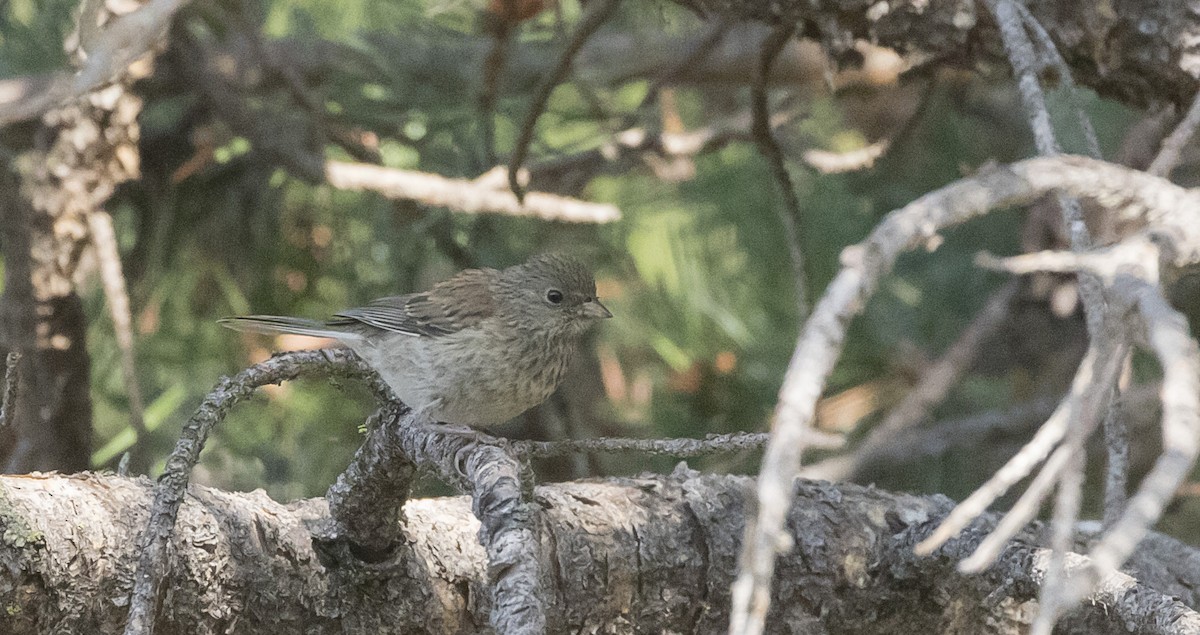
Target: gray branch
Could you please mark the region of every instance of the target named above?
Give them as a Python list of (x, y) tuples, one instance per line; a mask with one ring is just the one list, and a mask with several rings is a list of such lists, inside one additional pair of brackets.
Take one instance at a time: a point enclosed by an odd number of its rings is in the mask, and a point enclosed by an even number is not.
[[(406, 543), (390, 559), (349, 573), (330, 567), (311, 537), (311, 526), (331, 522), (325, 502), (319, 499), (280, 504), (258, 492), (230, 493), (192, 485), (181, 508), (163, 584), (170, 588), (156, 617), (163, 635), (227, 632), (232, 623), (241, 635), (303, 632), (312, 635), (434, 632), (489, 633), (488, 556), (478, 543), (470, 502), (462, 497), (408, 501), (404, 509)], [(996, 519), (987, 515), (930, 557), (914, 557), (913, 549), (949, 511), (953, 503), (942, 496), (918, 497), (856, 486), (800, 481), (787, 518), (788, 536), (796, 548), (781, 557), (769, 632), (853, 632), (867, 635), (922, 632), (1021, 633), (1028, 625), (1028, 606), (1045, 576), (1047, 555), (1037, 525), (1007, 545), (997, 563), (977, 577), (958, 574), (955, 564), (978, 545)], [(753, 483), (746, 477), (705, 475), (681, 468), (671, 475), (538, 486), (533, 495), (545, 523), (538, 554), (548, 564), (545, 583), (554, 600), (546, 605), (547, 632), (723, 633), (728, 622), (729, 587), (748, 506), (742, 492)], [(112, 593), (133, 585), (138, 551), (136, 532), (150, 514), (154, 486), (148, 479), (87, 474), (0, 476), (0, 596), (6, 635), (53, 632), (119, 634), (127, 609)], [(1122, 573), (1107, 578), (1093, 598), (1059, 624), (1061, 633), (1190, 633), (1197, 627), (1200, 551), (1153, 533)], [(1073, 554), (1068, 563), (1087, 561)]]

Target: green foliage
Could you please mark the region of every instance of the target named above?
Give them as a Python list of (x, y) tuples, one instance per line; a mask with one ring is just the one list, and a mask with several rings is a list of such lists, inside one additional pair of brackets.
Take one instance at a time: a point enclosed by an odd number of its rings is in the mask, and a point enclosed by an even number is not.
[[(122, 190), (112, 206), (130, 284), (141, 382), (153, 456), (166, 456), (185, 418), (217, 380), (294, 341), (237, 335), (214, 324), (225, 314), (265, 313), (322, 316), (373, 298), (420, 289), (467, 265), (504, 266), (546, 249), (575, 250), (596, 263), (605, 300), (616, 316), (597, 333), (595, 349), (619, 366), (625, 392), (602, 409), (605, 433), (671, 437), (766, 428), (801, 323), (788, 251), (778, 215), (782, 196), (755, 144), (742, 141), (694, 158), (690, 178), (663, 178), (649, 161), (592, 177), (580, 197), (619, 204), (623, 220), (601, 227), (454, 214), (303, 182), (266, 146), (272, 136), (232, 129), (172, 65), (143, 89), (143, 180)], [(269, 39), (334, 44), (305, 79), (323, 112), (306, 112), (278, 85), (252, 88), (248, 108), (298, 138), (318, 139), (316, 121), (374, 138), (383, 165), (473, 179), (487, 168), (478, 101), (481, 66), (489, 48), (475, 2), (280, 0), (263, 5), (257, 19)], [(1032, 151), (1011, 90), (951, 77), (929, 85), (923, 108), (875, 167), (855, 173), (823, 176), (797, 160), (788, 166), (803, 207), (799, 221), (810, 305), (838, 271), (840, 250), (863, 239), (886, 213), (991, 161), (1006, 162)], [(977, 251), (1016, 252), (1020, 213), (997, 214), (946, 233), (937, 252), (905, 255), (852, 328), (828, 389), (830, 394), (911, 372), (910, 349), (934, 357), (958, 335), (1002, 278), (973, 266)], [(217, 427), (197, 478), (223, 487), (264, 488), (278, 499), (321, 494), (350, 460), (372, 402), (361, 390), (308, 380), (261, 392)], [(559, 86), (538, 124), (531, 162), (598, 147), (627, 127), (661, 128), (666, 106), (638, 110), (653, 77), (610, 83), (589, 78)], [(96, 288), (88, 293), (97, 465), (112, 466), (133, 441), (116, 345), (102, 297)], [(563, 44), (560, 17), (546, 10), (522, 27), (513, 46), (494, 118), (498, 156), (510, 152), (536, 85)], [(0, 14), (0, 75), (50, 70), (66, 64), (60, 49), (74, 1), (11, 0)], [(807, 146), (844, 152), (862, 146), (868, 137), (847, 121), (845, 96), (805, 95), (801, 115), (779, 131), (791, 157)], [(675, 88), (671, 113), (692, 130), (746, 111), (744, 86)], [(627, 5), (600, 36), (661, 37), (698, 28), (694, 18), (674, 5)], [(1010, 403), (1019, 389), (1010, 373), (979, 373), (966, 380), (937, 414), (973, 412)], [(905, 487), (961, 494), (983, 475), (969, 456), (910, 475)], [(1109, 155), (1132, 115), (1087, 93), (1083, 98)], [(193, 32), (218, 44), (224, 36), (219, 10), (206, 6), (188, 19)], [(1084, 142), (1060, 94), (1053, 105), (1066, 147), (1079, 150)], [(670, 459), (607, 458), (602, 465), (614, 471), (670, 467)], [(718, 469), (754, 470), (753, 456), (709, 461)], [(203, 153), (201, 138), (211, 139), (212, 159), (181, 178), (178, 172)], [(329, 142), (320, 151), (329, 158), (350, 158), (346, 148)], [(578, 19), (578, 5), (563, 2), (563, 21)]]

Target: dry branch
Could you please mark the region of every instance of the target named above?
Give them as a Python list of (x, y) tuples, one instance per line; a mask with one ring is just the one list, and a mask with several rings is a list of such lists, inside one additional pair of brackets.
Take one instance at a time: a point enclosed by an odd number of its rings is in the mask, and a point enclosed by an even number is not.
[(782, 208), (774, 207), (783, 229), (791, 263), (798, 315), (802, 317), (808, 313), (807, 282), (804, 261), (801, 202), (787, 169), (784, 153), (771, 131), (768, 82), (774, 62), (787, 43), (793, 39), (796, 30), (794, 25), (786, 24), (775, 28), (762, 44), (756, 80), (751, 88), (752, 116), (751, 131), (761, 154), (767, 161), (784, 203)]
[(1148, 173), (1159, 176), (1169, 177), (1171, 172), (1178, 163), (1184, 149), (1193, 136), (1200, 123), (1200, 91), (1196, 97), (1183, 118), (1176, 127), (1162, 142), (1160, 150), (1146, 170)]
[(1171, 239), (1170, 261), (1179, 265), (1200, 261), (1200, 230), (1185, 211), (1196, 205), (1197, 195), (1158, 178), (1107, 163), (1076, 157), (1030, 159), (965, 179), (924, 196), (905, 207), (890, 213), (865, 241), (842, 251), (842, 268), (826, 290), (803, 329), (781, 388), (773, 435), (767, 449), (757, 491), (760, 508), (756, 522), (748, 525), (738, 581), (734, 590), (734, 624), (743, 626), (734, 633), (758, 633), (765, 618), (776, 553), (787, 548), (781, 528), (791, 495), (791, 480), (797, 474), (806, 434), (825, 381), (839, 355), (850, 319), (857, 314), (901, 253), (927, 241), (942, 230), (1001, 207), (1025, 204), (1048, 192), (1060, 189), (1066, 195), (1093, 198), (1121, 220), (1150, 225)]
[(15, 404), (18, 392), (19, 376), (18, 364), (22, 355), (16, 351), (7, 353), (5, 360), (4, 384), (2, 396), (0, 396), (0, 428), (4, 428), (9, 424), (9, 420)]
[(167, 565), (169, 545), (180, 506), (184, 499), (192, 469), (197, 462), (209, 434), (235, 404), (249, 396), (259, 387), (292, 379), (306, 373), (316, 373), (364, 379), (382, 402), (394, 401), (389, 391), (372, 371), (348, 349), (331, 349), (280, 354), (247, 369), (232, 378), (223, 378), (203, 402), (187, 423), (155, 486), (154, 501), (147, 521), (138, 541), (141, 548), (135, 580), (129, 599), (129, 617), (124, 631), (126, 635), (150, 635), (154, 631), (155, 618), (161, 597), (160, 591)]
[(97, 209), (87, 216), (92, 243), (96, 250), (101, 281), (108, 303), (115, 336), (120, 354), (120, 363), (123, 381), (129, 403), (130, 424), (136, 434), (132, 453), (135, 472), (144, 472), (148, 467), (144, 456), (148, 434), (143, 417), (144, 407), (137, 376), (130, 302), (112, 218), (105, 210)]
[(512, 192), (469, 181), (449, 178), (434, 174), (402, 170), (367, 164), (330, 161), (325, 163), (325, 179), (335, 188), (374, 192), (391, 199), (411, 200), (426, 205), (445, 207), (453, 211), (469, 213), (491, 213), (572, 222), (605, 223), (620, 219), (620, 211), (613, 205), (587, 202), (555, 195), (537, 192), (528, 193), (522, 202)]
[[(309, 528), (330, 521), (324, 500), (278, 504), (260, 493), (229, 493), (192, 485), (182, 507), (165, 582), (172, 590), (159, 615), (158, 631), (165, 635), (220, 632), (236, 621), (238, 633), (382, 634), (424, 632), (487, 632), (487, 560), (474, 535), (479, 528), (464, 497), (408, 501), (404, 511), (407, 542), (390, 560), (367, 567), (331, 564), (315, 546)], [(1047, 551), (1037, 546), (1035, 529), (1010, 544), (1000, 562), (982, 576), (960, 576), (953, 567), (991, 525), (991, 516), (932, 558), (914, 558), (912, 548), (952, 506), (948, 499), (887, 493), (877, 489), (801, 481), (788, 519), (798, 549), (779, 563), (789, 576), (780, 580), (772, 632), (854, 632), (869, 635), (908, 632), (1021, 632), (1028, 624), (1021, 604), (1032, 599), (1045, 575)], [(730, 581), (746, 508), (742, 493), (750, 479), (678, 470), (672, 475), (539, 486), (534, 494), (552, 539), (542, 544), (542, 555), (556, 566), (547, 582), (557, 600), (546, 610), (548, 631), (721, 633), (727, 623)], [(107, 474), (0, 476), (0, 508), (5, 529), (0, 535), (0, 565), (28, 583), (0, 585), (0, 605), (11, 607), (3, 622), (7, 635), (56, 632), (119, 633), (127, 608), (112, 600), (112, 591), (132, 585), (137, 554), (136, 533), (151, 508), (152, 482)], [(1089, 633), (1184, 633), (1197, 624), (1197, 568), (1200, 552), (1157, 534), (1135, 558), (1130, 573), (1109, 577), (1088, 605), (1059, 626), (1064, 634)], [(997, 589), (1008, 600), (995, 602)]]

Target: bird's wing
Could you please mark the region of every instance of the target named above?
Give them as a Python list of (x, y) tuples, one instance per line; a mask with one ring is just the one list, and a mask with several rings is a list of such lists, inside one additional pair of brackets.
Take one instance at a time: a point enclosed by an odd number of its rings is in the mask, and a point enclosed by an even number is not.
[(427, 292), (381, 298), (373, 301), (369, 305), (340, 312), (328, 323), (332, 326), (344, 326), (360, 323), (388, 331), (422, 337), (437, 337), (451, 334), (476, 325), (496, 313), (491, 281), (498, 272), (485, 269), (481, 270), (467, 270), (452, 278), (436, 285)]

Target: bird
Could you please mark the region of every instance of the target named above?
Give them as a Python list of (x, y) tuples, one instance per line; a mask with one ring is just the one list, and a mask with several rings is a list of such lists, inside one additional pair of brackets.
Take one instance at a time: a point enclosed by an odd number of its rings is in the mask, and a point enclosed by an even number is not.
[(524, 263), (499, 270), (490, 268), (468, 269), (431, 287), (428, 291), (377, 299), (362, 307), (345, 310), (324, 321), (294, 317), (259, 315), (222, 318), (219, 323), (236, 331), (271, 334), (289, 334), (336, 339), (354, 351), (383, 378), (401, 400), (418, 415), (451, 426), (485, 429), (505, 422), (546, 400), (561, 382), (587, 329), (613, 315), (598, 299), (591, 270), (572, 256), (552, 253), (534, 256)]

